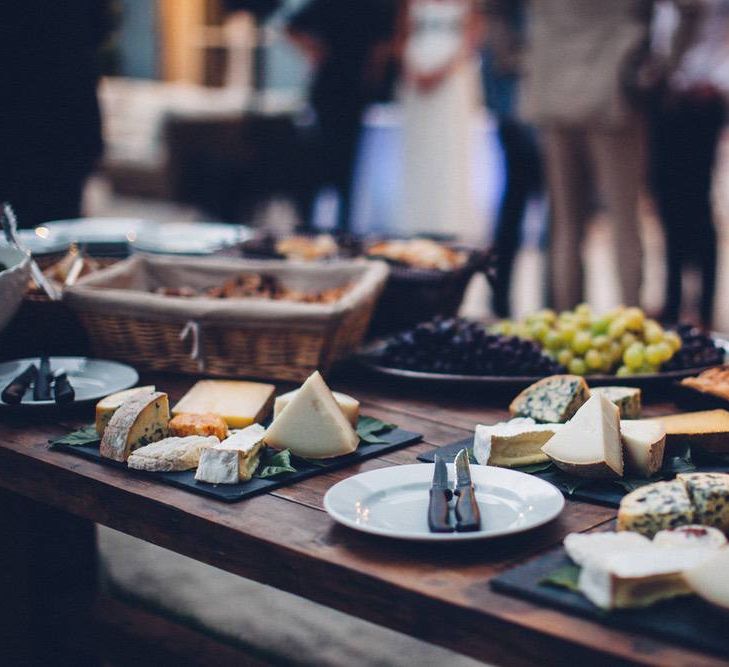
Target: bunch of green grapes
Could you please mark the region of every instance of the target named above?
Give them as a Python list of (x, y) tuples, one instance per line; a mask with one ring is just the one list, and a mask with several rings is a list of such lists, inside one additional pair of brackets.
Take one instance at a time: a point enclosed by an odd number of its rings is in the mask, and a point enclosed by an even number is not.
[(491, 328), (497, 333), (517, 336), (537, 342), (548, 355), (567, 368), (571, 374), (583, 375), (599, 373), (614, 374), (621, 376), (658, 372), (663, 364), (669, 361), (681, 347), (681, 338), (675, 331), (665, 331), (656, 320), (647, 318), (642, 310), (636, 307), (621, 307), (599, 316), (593, 313), (588, 304), (580, 304), (573, 310), (560, 313), (547, 309), (539, 311), (518, 322), (502, 320)]

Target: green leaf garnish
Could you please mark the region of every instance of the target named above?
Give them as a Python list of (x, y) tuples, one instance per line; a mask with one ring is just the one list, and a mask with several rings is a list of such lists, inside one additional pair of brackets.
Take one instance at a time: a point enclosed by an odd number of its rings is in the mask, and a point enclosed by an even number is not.
[(52, 445), (65, 445), (78, 446), (98, 444), (101, 441), (94, 425), (89, 425), (52, 441), (51, 442)]
[(540, 472), (544, 472), (552, 468), (554, 464), (550, 461), (545, 462), (537, 463), (523, 466), (515, 467), (518, 471), (531, 474)]
[(538, 582), (542, 585), (564, 588), (574, 591), (579, 591), (578, 581), (581, 568), (573, 563), (562, 567), (554, 571)]
[(356, 430), (357, 434), (361, 440), (371, 444), (381, 444), (387, 442), (375, 436), (376, 434), (390, 431), (396, 428), (396, 425), (383, 422), (375, 418), (366, 416), (359, 418)]
[(270, 450), (266, 449), (263, 454), (258, 468), (254, 475), (255, 477), (263, 479), (273, 477), (282, 474), (296, 472), (297, 470), (291, 465), (291, 455), (289, 450), (285, 450), (274, 453)]

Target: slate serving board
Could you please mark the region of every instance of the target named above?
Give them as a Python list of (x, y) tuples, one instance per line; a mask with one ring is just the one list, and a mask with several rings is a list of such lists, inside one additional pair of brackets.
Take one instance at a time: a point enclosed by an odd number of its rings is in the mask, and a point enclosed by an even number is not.
[[(592, 480), (585, 482), (579, 480), (580, 486), (574, 488), (569, 485), (570, 479), (574, 479), (553, 467), (548, 470), (530, 473), (555, 485), (568, 499), (584, 501), (617, 508), (621, 500), (630, 491), (614, 482), (603, 480)], [(471, 450), (473, 446), (473, 436), (454, 443), (437, 448), (421, 454), (417, 457), (421, 462), (433, 463), (435, 452), (442, 456), (446, 462), (452, 462), (459, 451), (464, 448)], [(729, 460), (720, 460), (704, 454), (701, 458), (695, 457), (694, 463), (696, 467), (693, 472), (729, 472)], [(674, 473), (669, 473), (664, 476), (669, 479), (675, 477)], [(471, 455), (471, 463), (476, 463)]]
[(147, 472), (130, 469), (125, 464), (101, 457), (98, 443), (86, 445), (70, 445), (50, 442), (52, 448), (109, 466), (125, 469), (131, 474), (140, 475), (148, 479), (152, 478), (169, 485), (194, 493), (226, 502), (236, 502), (280, 488), (319, 475), (343, 468), (407, 446), (421, 440), (423, 435), (396, 428), (389, 431), (376, 434), (377, 438), (386, 442), (378, 444), (361, 441), (357, 450), (351, 454), (331, 459), (324, 459), (314, 463), (292, 456), (292, 465), (298, 470), (293, 473), (284, 473), (275, 477), (261, 479), (255, 477), (248, 481), (235, 484), (212, 484), (196, 481), (194, 470), (179, 472)]
[(570, 565), (571, 561), (562, 547), (515, 567), (493, 578), (490, 583), (495, 591), (522, 598), (623, 630), (648, 635), (685, 646), (729, 656), (729, 613), (724, 612), (694, 596), (690, 596), (664, 601), (646, 609), (605, 611), (597, 607), (579, 593), (567, 589), (539, 583), (559, 568)]

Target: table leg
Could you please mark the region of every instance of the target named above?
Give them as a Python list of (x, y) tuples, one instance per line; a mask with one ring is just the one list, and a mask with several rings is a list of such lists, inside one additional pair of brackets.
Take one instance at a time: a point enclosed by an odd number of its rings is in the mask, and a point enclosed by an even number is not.
[(95, 527), (93, 523), (16, 495), (0, 491), (0, 663), (8, 665), (72, 665), (80, 667), (99, 664), (93, 653), (93, 635), (90, 612), (96, 593), (98, 576)]

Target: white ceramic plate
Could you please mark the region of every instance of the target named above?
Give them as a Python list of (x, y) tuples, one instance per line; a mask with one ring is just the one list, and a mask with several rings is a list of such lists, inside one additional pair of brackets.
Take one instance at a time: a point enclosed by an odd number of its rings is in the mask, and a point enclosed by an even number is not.
[[(434, 464), (415, 464), (392, 467), (370, 471), (353, 476), (334, 485), (324, 496), (324, 507), (334, 520), (353, 529), (377, 535), (407, 540), (441, 542), (473, 540), (503, 536), (523, 532), (544, 524), (558, 516), (564, 507), (564, 496), (551, 484), (531, 475), (512, 470), (490, 466), (471, 465), (470, 469), (481, 516), (482, 529), (476, 532), (456, 533), (430, 533), (427, 522), (427, 511)], [(455, 480), (455, 472), (452, 464), (448, 464), (450, 481)]]
[(158, 223), (138, 218), (119, 218), (92, 217), (47, 222), (35, 229), (36, 235), (45, 235), (49, 238), (63, 240), (69, 243), (74, 242), (84, 244), (125, 244), (134, 240), (142, 230), (156, 227)]
[[(59, 369), (65, 369), (75, 392), (75, 400), (72, 405), (89, 401), (96, 401), (108, 395), (134, 386), (139, 378), (135, 369), (127, 365), (116, 362), (82, 357), (51, 357), (50, 361), (51, 371), (54, 372)], [(38, 367), (39, 358), (27, 358), (0, 364), (0, 390), (4, 389), (11, 380), (33, 363)], [(10, 406), (0, 399), (0, 409), (5, 409), (55, 406), (55, 401), (34, 401), (32, 389), (28, 389), (20, 405)]]
[(153, 253), (192, 255), (199, 255), (210, 254), (245, 241), (252, 237), (251, 229), (241, 225), (216, 223), (208, 223), (182, 222), (180, 223), (166, 223), (140, 230), (131, 246), (136, 250)]

